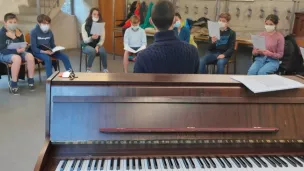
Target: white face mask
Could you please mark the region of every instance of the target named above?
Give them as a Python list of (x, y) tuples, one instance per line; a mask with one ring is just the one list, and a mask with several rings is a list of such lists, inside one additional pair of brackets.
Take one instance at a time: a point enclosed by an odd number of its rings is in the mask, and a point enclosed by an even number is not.
[(7, 28), (12, 31), (15, 31), (17, 29), (18, 25), (16, 24), (7, 24)]
[(99, 18), (92, 17), (92, 19), (94, 22), (98, 22), (99, 20)]
[(40, 27), (41, 30), (45, 33), (49, 31), (50, 27), (48, 24), (41, 24)]
[(220, 26), (221, 29), (222, 27), (222, 29), (226, 27), (226, 23), (222, 22), (223, 21), (218, 21), (218, 22)]
[(265, 28), (267, 32), (273, 32), (275, 30), (275, 26), (273, 25), (265, 25)]
[(131, 26), (131, 29), (134, 31), (138, 31), (139, 30), (139, 26)]

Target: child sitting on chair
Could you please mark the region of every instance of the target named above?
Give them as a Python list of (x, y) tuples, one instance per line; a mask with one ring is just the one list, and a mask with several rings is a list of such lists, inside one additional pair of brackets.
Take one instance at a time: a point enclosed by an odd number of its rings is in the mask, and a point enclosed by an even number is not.
[[(145, 31), (141, 28), (139, 27), (140, 21), (139, 17), (135, 15), (131, 17), (131, 22), (132, 26), (126, 30), (124, 37), (124, 48), (125, 50), (123, 62), (124, 72), (127, 73), (129, 61), (129, 56), (132, 55), (137, 54), (139, 49), (142, 50), (146, 48), (147, 44), (147, 39)], [(135, 61), (135, 58), (132, 60)]]

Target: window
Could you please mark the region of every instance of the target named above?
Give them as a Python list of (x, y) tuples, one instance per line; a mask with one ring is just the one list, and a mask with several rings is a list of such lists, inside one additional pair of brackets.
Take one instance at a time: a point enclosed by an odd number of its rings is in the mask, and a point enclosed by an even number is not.
[(61, 9), (63, 12), (68, 14), (72, 15), (72, 0), (65, 0), (65, 1)]

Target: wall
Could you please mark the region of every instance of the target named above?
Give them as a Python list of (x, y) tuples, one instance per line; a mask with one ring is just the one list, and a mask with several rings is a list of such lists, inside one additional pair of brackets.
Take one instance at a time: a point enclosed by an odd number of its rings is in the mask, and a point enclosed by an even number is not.
[(28, 6), (28, 0), (0, 0), (0, 22), (3, 22), (3, 17), (6, 13), (11, 12), (18, 14), (19, 13), (19, 9), (18, 7), (22, 5), (24, 5)]
[(74, 0), (74, 9), (75, 15), (77, 19), (78, 24), (78, 30), (80, 31), (81, 26), (85, 21), (88, 15), (91, 8), (94, 7), (98, 7), (98, 0)]

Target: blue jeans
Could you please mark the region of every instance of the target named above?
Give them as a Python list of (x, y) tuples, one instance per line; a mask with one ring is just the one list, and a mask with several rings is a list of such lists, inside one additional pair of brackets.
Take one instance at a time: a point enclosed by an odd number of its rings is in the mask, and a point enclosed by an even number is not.
[[(96, 52), (95, 48), (92, 47), (88, 45), (83, 48), (83, 53), (84, 53), (88, 55), (88, 66), (86, 67), (90, 68), (92, 67), (94, 60), (96, 56)], [(107, 69), (107, 54), (104, 48), (105, 47), (99, 47), (99, 53), (103, 67), (103, 69)]]
[(248, 75), (263, 75), (272, 74), (274, 73), (278, 70), (280, 63), (278, 59), (270, 58), (272, 57), (262, 56), (257, 56), (256, 58), (255, 56), (255, 61), (251, 66), (248, 72)]
[[(49, 77), (51, 76), (53, 72), (52, 71), (52, 64), (51, 57), (49, 55), (41, 53), (37, 53), (39, 54), (34, 54), (35, 57), (41, 59), (39, 60), (43, 60), (45, 64), (46, 72), (47, 77)], [(61, 52), (57, 52), (53, 54), (52, 57), (62, 61), (64, 65), (66, 70), (68, 70), (72, 69), (72, 67), (68, 56)]]
[(200, 66), (199, 73), (202, 74), (208, 74), (208, 72), (206, 68), (207, 68), (206, 65), (211, 64), (217, 62), (217, 74), (224, 74), (225, 66), (227, 63), (229, 59), (225, 58), (221, 59), (217, 59), (217, 57), (221, 54), (219, 53), (210, 53), (210, 51), (207, 55), (202, 58), (201, 58), (200, 62)]
[[(0, 62), (11, 63), (12, 63), (12, 56), (16, 54), (1, 55), (0, 53)], [(25, 61), (25, 57), (28, 53), (29, 52), (24, 52), (20, 54), (17, 54), (21, 57), (22, 61)]]

